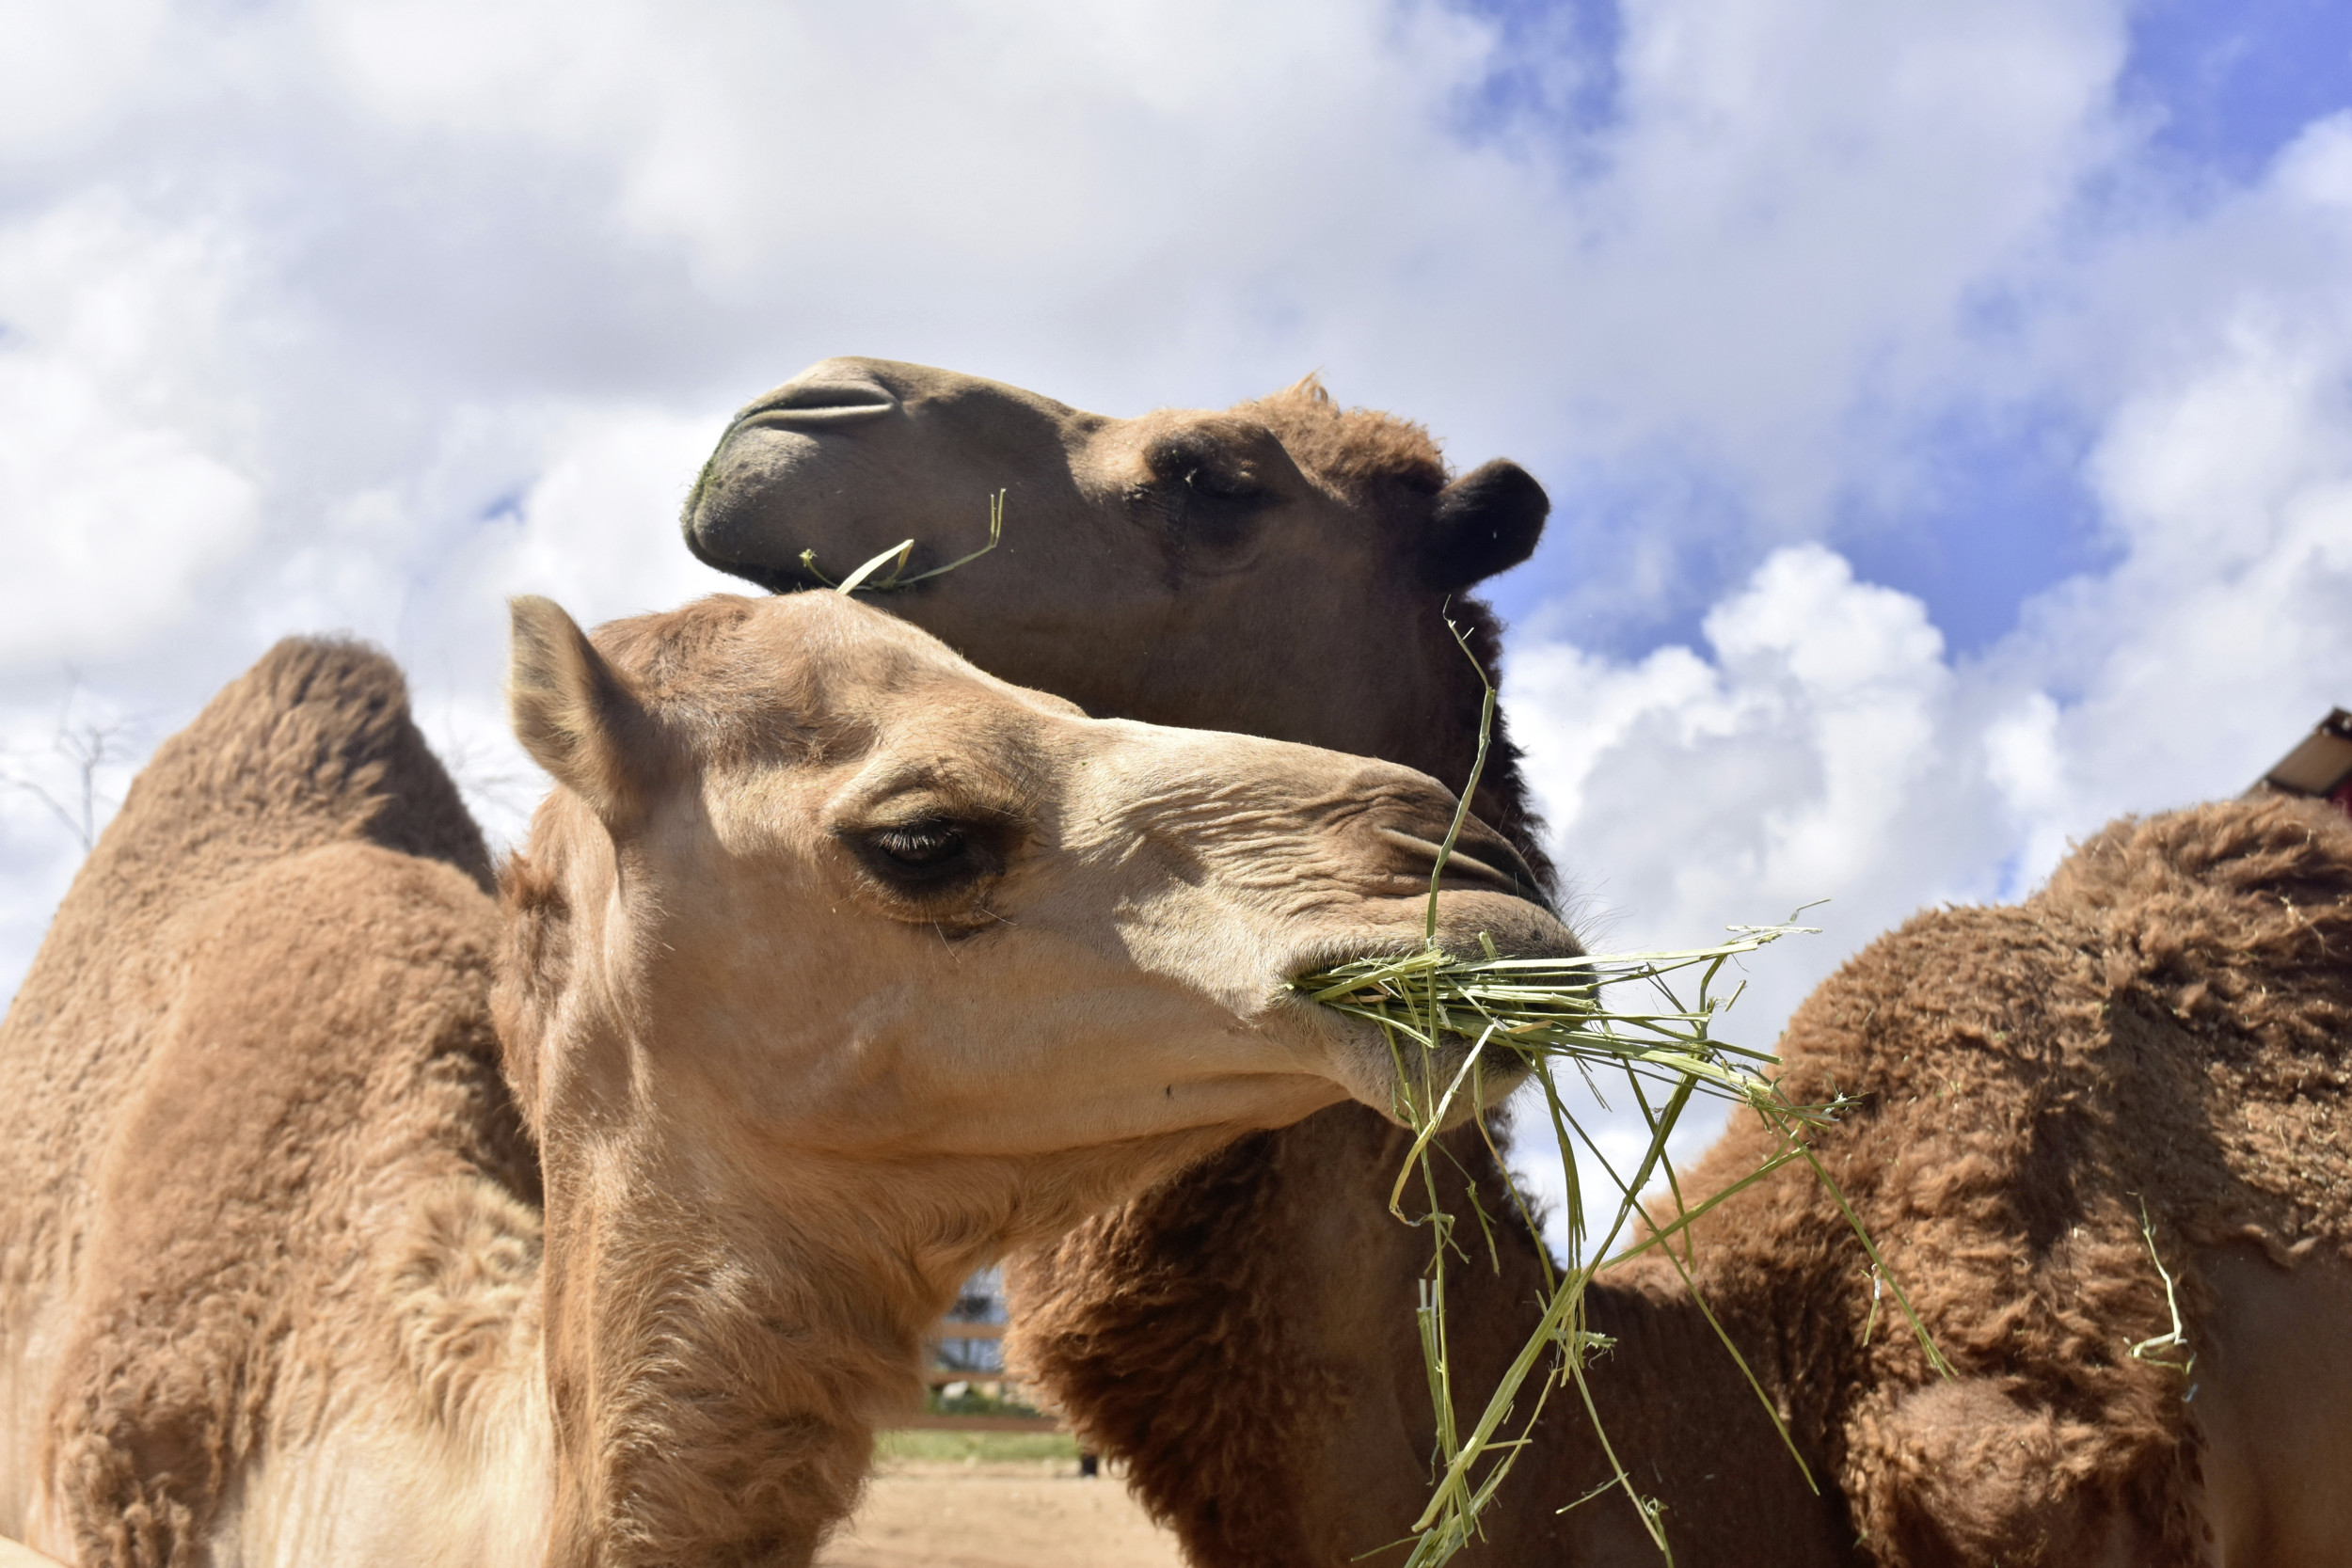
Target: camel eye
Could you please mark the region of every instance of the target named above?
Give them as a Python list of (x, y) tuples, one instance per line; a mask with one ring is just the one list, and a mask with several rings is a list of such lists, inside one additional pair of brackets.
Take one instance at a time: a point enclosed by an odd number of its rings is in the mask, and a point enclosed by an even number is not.
[(938, 818), (926, 818), (869, 828), (851, 836), (850, 843), (870, 874), (908, 895), (940, 895), (978, 881), (1003, 869), (1001, 834), (987, 824)]
[(1163, 489), (1162, 501), (1171, 543), (1181, 551), (1206, 550), (1215, 556), (1238, 550), (1254, 536), (1263, 514), (1277, 498), (1258, 484), (1196, 467), (1181, 474)]
[(883, 856), (898, 865), (913, 870), (933, 871), (965, 855), (969, 847), (963, 834), (949, 823), (927, 822), (883, 829), (875, 834), (871, 842)]
[(1250, 480), (1219, 472), (1205, 467), (1195, 467), (1183, 473), (1181, 480), (1196, 499), (1220, 502), (1239, 507), (1259, 506), (1269, 503), (1274, 498), (1265, 487)]
[(1135, 491), (1135, 499), (1156, 511), (1172, 550), (1184, 557), (1197, 550), (1226, 556), (1238, 550), (1253, 537), (1263, 515), (1281, 499), (1260, 480), (1248, 452), (1204, 431), (1184, 429), (1161, 438), (1145, 453), (1152, 483)]

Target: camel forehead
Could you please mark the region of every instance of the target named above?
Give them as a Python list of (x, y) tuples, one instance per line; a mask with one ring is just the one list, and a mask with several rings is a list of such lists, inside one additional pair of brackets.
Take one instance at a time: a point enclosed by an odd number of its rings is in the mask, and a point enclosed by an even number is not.
[(639, 681), (651, 700), (711, 718), (770, 714), (803, 721), (872, 719), (913, 700), (914, 718), (935, 717), (941, 733), (984, 725), (991, 714), (1077, 716), (1079, 709), (1060, 698), (1010, 685), (982, 672), (915, 625), (835, 593), (813, 592), (764, 597), (716, 594), (673, 610), (610, 624), (595, 639), (618, 667)]
[(1208, 436), (1249, 444), (1271, 436), (1299, 467), (1343, 488), (1376, 477), (1392, 477), (1434, 491), (1448, 475), (1441, 447), (1423, 426), (1376, 410), (1343, 408), (1314, 375), (1225, 410), (1166, 406), (1130, 418), (1098, 415), (1013, 385), (940, 367), (866, 356), (834, 356), (816, 362), (759, 401), (766, 404), (790, 388), (834, 388), (846, 397), (869, 388), (901, 408), (1014, 406), (1082, 435), (1130, 446), (1184, 427), (1200, 427)]

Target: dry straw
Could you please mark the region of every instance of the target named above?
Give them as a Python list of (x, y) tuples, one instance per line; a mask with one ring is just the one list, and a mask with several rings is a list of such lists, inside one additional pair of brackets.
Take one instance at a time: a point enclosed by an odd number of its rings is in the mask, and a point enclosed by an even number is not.
[[(917, 540), (910, 538), (882, 551), (864, 562), (838, 584), (832, 584), (817, 567), (814, 549), (805, 547), (799, 557), (803, 569), (845, 597), (860, 592), (878, 593), (908, 588), (922, 581), (952, 572), (996, 548), (1001, 540), (1007, 491), (1001, 489), (991, 498), (989, 543), (951, 562), (910, 577), (902, 576)], [(875, 576), (887, 563), (891, 568), (885, 576)]]
[[(1710, 1324), (1715, 1323), (1683, 1259), (1663, 1245), (1716, 1204), (1786, 1164), (1803, 1161), (1827, 1187), (1936, 1370), (1949, 1370), (1854, 1214), (1812, 1152), (1809, 1137), (1843, 1105), (1794, 1103), (1768, 1076), (1777, 1058), (1716, 1038), (1713, 1026), (1740, 988), (1722, 989), (1727, 965), (1802, 927), (1793, 925), (1733, 927), (1725, 942), (1681, 951), (1540, 959), (1503, 958), (1482, 935), (1480, 957), (1451, 954), (1436, 942), (1438, 889), (1486, 760), (1497, 696), (1487, 685), (1476, 760), (1432, 878), (1422, 949), (1400, 957), (1357, 960), (1294, 982), (1310, 999), (1380, 1026), (1398, 1062), (1396, 1115), (1417, 1133), (1391, 1194), (1391, 1212), (1432, 1230), (1432, 1261), (1422, 1282), (1418, 1320), (1438, 1433), (1433, 1496), (1416, 1524), (1406, 1568), (1434, 1568), (1466, 1547), (1553, 1392), (1574, 1388), (1614, 1475), (1573, 1507), (1615, 1486), (1626, 1494), (1667, 1561), (1673, 1560), (1655, 1499), (1643, 1496), (1602, 1429), (1587, 1378), (1589, 1358), (1611, 1342), (1584, 1325), (1584, 1291), (1598, 1272), (1656, 1247), (1672, 1261)], [(1476, 1265), (1438, 1196), (1436, 1132), (1486, 1104), (1489, 1075), (1522, 1072), (1532, 1081), (1555, 1135), (1567, 1182), (1567, 1253), (1557, 1268), (1544, 1256), (1548, 1302), (1538, 1325), (1468, 1424), (1448, 1353), (1446, 1290), (1449, 1267)], [(1700, 1095), (1726, 1099), (1758, 1117), (1778, 1137), (1772, 1152), (1740, 1180), (1687, 1206), (1667, 1148), (1681, 1117)], [(1613, 1167), (1561, 1091), (1560, 1072), (1572, 1067), (1606, 1108), (1601, 1085), (1619, 1080), (1648, 1131), (1645, 1149), (1628, 1172)], [(1608, 1225), (1589, 1232), (1577, 1153), (1579, 1144), (1617, 1192)], [(1786, 1426), (1719, 1324), (1715, 1330), (1795, 1456)], [(1662, 1178), (1661, 1212), (1653, 1215), (1638, 1196)], [(1523, 1195), (1510, 1194), (1530, 1231), (1538, 1230)], [(1514, 1414), (1534, 1381), (1524, 1419)], [(1422, 1204), (1408, 1198), (1416, 1175)]]

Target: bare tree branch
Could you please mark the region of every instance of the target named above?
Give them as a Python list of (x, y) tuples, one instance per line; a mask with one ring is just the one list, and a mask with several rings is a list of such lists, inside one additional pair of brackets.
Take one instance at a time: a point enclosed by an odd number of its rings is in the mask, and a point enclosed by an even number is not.
[[(0, 756), (1, 782), (38, 800), (77, 841), (86, 856), (94, 847), (102, 818), (120, 803), (119, 798), (102, 789), (102, 774), (109, 768), (128, 766), (136, 756), (137, 721), (120, 717), (76, 717), (85, 693), (78, 673), (68, 668), (68, 691), (48, 746), (33, 752), (14, 749)], [(68, 783), (56, 786), (38, 776), (33, 764), (43, 757), (63, 759)]]

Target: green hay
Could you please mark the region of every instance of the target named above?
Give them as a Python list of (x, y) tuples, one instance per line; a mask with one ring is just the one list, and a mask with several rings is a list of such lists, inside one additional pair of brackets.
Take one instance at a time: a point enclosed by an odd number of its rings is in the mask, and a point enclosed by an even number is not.
[[(1785, 1164), (1804, 1161), (1835, 1198), (1867, 1258), (1874, 1285), (1887, 1288), (1935, 1370), (1950, 1375), (1908, 1300), (1810, 1148), (1810, 1136), (1844, 1105), (1792, 1102), (1769, 1077), (1777, 1057), (1716, 1037), (1713, 1026), (1741, 988), (1722, 989), (1726, 966), (1804, 927), (1789, 924), (1734, 927), (1724, 943), (1671, 952), (1536, 959), (1504, 958), (1482, 934), (1480, 958), (1447, 953), (1436, 943), (1438, 886), (1485, 764), (1496, 697), (1487, 685), (1476, 761), (1432, 876), (1422, 949), (1399, 957), (1359, 960), (1298, 978), (1294, 987), (1315, 1002), (1379, 1026), (1397, 1062), (1396, 1117), (1417, 1134), (1391, 1192), (1391, 1212), (1432, 1232), (1432, 1262), (1422, 1282), (1417, 1316), (1438, 1433), (1432, 1498), (1415, 1524), (1406, 1568), (1436, 1568), (1468, 1546), (1553, 1392), (1573, 1387), (1614, 1474), (1573, 1508), (1613, 1488), (1623, 1491), (1668, 1563), (1672, 1561), (1657, 1499), (1643, 1496), (1602, 1428), (1587, 1379), (1589, 1358), (1611, 1342), (1584, 1325), (1584, 1291), (1601, 1270), (1655, 1248), (1668, 1258), (1804, 1471), (1781, 1418), (1699, 1293), (1685, 1259), (1666, 1245), (1708, 1209)], [(1466, 1427), (1449, 1357), (1445, 1300), (1449, 1268), (1470, 1265), (1474, 1255), (1453, 1232), (1458, 1221), (1438, 1203), (1435, 1134), (1468, 1112), (1483, 1132), (1486, 1081), (1497, 1070), (1523, 1071), (1538, 1090), (1557, 1141), (1567, 1182), (1568, 1255), (1557, 1270), (1542, 1248), (1548, 1302), (1537, 1327)], [(1755, 1171), (1694, 1207), (1688, 1206), (1666, 1148), (1687, 1108), (1702, 1094), (1728, 1100), (1759, 1117), (1779, 1141)], [(1575, 1069), (1600, 1098), (1598, 1078), (1621, 1080), (1649, 1132), (1645, 1152), (1630, 1173), (1614, 1171), (1562, 1096), (1559, 1072)], [(1613, 1212), (1597, 1236), (1587, 1232), (1576, 1148), (1580, 1143), (1617, 1191)], [(1638, 1198), (1662, 1177), (1666, 1210), (1653, 1215)], [(1529, 1232), (1541, 1235), (1523, 1195), (1509, 1195)], [(1522, 1422), (1512, 1416), (1533, 1382), (1533, 1404)], [(1424, 1206), (1407, 1200), (1417, 1174)]]

